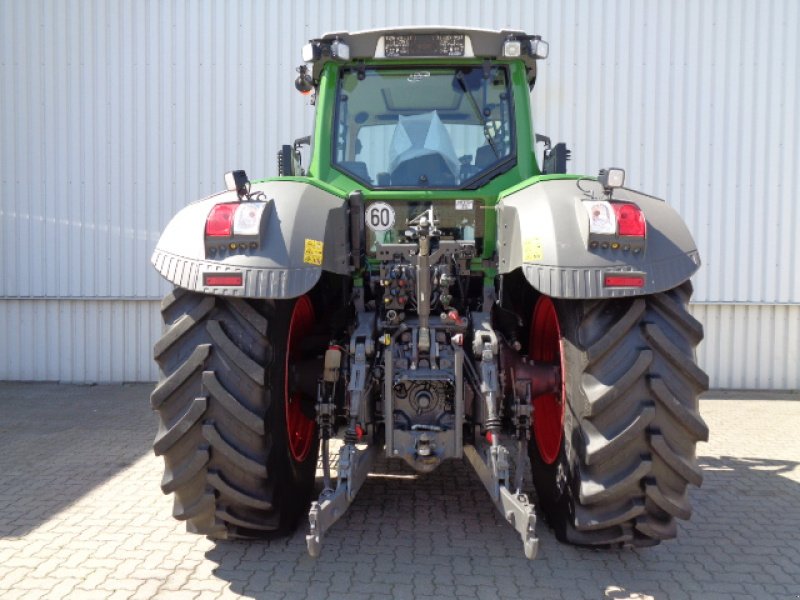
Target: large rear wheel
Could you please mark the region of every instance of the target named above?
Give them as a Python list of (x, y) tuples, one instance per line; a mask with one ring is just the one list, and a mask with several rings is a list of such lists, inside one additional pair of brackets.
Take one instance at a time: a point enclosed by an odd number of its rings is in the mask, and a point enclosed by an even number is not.
[(703, 336), (702, 326), (686, 311), (692, 289), (689, 281), (676, 289), (650, 296), (592, 301), (562, 301), (542, 296), (537, 301), (530, 322), (529, 353), (533, 360), (561, 364), (563, 391), (534, 399), (533, 435), (529, 447), (534, 483), (541, 508), (560, 541), (592, 546), (623, 545), (646, 546), (676, 536), (676, 518), (688, 519), (691, 513), (687, 492), (688, 484), (701, 485), (702, 474), (695, 460), (695, 443), (708, 438), (708, 430), (698, 411), (698, 395), (708, 387), (707, 375), (695, 364), (694, 350)]
[(160, 381), (151, 396), (151, 403), (159, 418), (159, 430), (153, 445), (155, 453), (164, 457), (166, 467), (161, 490), (174, 494), (174, 517), (186, 521), (188, 530), (218, 538), (249, 538), (288, 533), (308, 506), (313, 488), (317, 454), (317, 441), (311, 399), (294, 383), (298, 378), (289, 376), (293, 363), (302, 360), (303, 340), (315, 324), (314, 308), (308, 297), (285, 301), (253, 301), (204, 295), (176, 289), (162, 301), (162, 315), (167, 329), (153, 350), (161, 371)]

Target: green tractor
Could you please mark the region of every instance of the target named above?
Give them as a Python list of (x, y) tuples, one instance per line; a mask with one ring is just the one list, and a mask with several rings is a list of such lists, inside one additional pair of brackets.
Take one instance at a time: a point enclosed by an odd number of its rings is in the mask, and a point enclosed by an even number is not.
[[(251, 182), (242, 170), (225, 174), (227, 190), (186, 206), (167, 225), (151, 259), (157, 271), (176, 287), (161, 303), (165, 332), (153, 350), (162, 376), (150, 400), (161, 421), (153, 449), (166, 461), (162, 491), (174, 494), (174, 513), (191, 531), (222, 539), (287, 535), (307, 516), (309, 553), (319, 554), (324, 534), (352, 503), (379, 452), (424, 474), (466, 457), (504, 518), (520, 535), (528, 558), (537, 554), (536, 513), (524, 481), (529, 458), (539, 511), (561, 541), (584, 546), (649, 546), (676, 535), (676, 520), (691, 516), (686, 487), (702, 483), (694, 448), (709, 432), (698, 412), (698, 397), (709, 381), (694, 359), (704, 329), (686, 310), (700, 258), (693, 239), (678, 214), (663, 201), (624, 187), (624, 170), (609, 167), (593, 177), (566, 174), (567, 147), (534, 133), (529, 102), (539, 60), (548, 56), (546, 41), (520, 31), (429, 27), (330, 33), (305, 45), (295, 86), (317, 107), (313, 135), (281, 148), (278, 177)], [(318, 463), (322, 471), (321, 495), (313, 500)], [(338, 447), (336, 475), (332, 476), (331, 441)], [(304, 166), (301, 146), (311, 146)]]

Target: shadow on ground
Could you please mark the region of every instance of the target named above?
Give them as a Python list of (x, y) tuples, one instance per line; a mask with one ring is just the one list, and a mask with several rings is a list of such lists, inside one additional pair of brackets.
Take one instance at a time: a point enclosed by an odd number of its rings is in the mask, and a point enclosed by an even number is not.
[(762, 597), (765, 590), (773, 597), (795, 598), (800, 591), (800, 484), (784, 476), (798, 467), (798, 462), (726, 457), (700, 457), (706, 478), (702, 490), (692, 490), (694, 517), (680, 526), (678, 539), (644, 550), (605, 550), (578, 549), (558, 543), (541, 519), (539, 524), (540, 546), (538, 559), (526, 561), (518, 535), (500, 518), (478, 480), (466, 464), (455, 462), (427, 476), (417, 476), (402, 464), (379, 462), (348, 513), (326, 536), (320, 558), (308, 558), (304, 542), (305, 524), (289, 539), (270, 542), (220, 542), (205, 555), (216, 564), (214, 575), (231, 583), (231, 590), (252, 598), (316, 598), (320, 597), (375, 598), (465, 597), (490, 598), (701, 598)]
[(0, 538), (23, 536), (150, 452), (156, 421), (149, 406), (150, 384), (80, 386), (38, 383), (34, 384), (1, 382), (0, 388)]

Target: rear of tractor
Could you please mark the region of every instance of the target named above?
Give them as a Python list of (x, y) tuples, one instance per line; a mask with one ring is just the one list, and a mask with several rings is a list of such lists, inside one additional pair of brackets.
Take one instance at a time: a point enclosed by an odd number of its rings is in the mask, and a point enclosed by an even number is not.
[[(315, 96), (315, 135), (284, 147), (279, 154), (280, 177), (251, 182), (241, 170), (226, 174), (227, 191), (187, 206), (169, 222), (152, 257), (155, 268), (177, 287), (161, 303), (166, 330), (154, 349), (162, 376), (150, 399), (161, 420), (153, 449), (165, 459), (164, 492), (175, 494), (174, 515), (192, 531), (218, 538), (247, 538), (287, 534), (305, 513), (309, 516), (308, 551), (318, 554), (324, 534), (352, 503), (379, 452), (424, 474), (465, 456), (473, 466), (493, 502), (520, 535), (529, 558), (537, 553), (536, 514), (524, 480), (528, 457), (540, 510), (561, 541), (590, 546), (648, 546), (676, 535), (676, 520), (690, 517), (687, 485), (702, 483), (694, 446), (709, 435), (696, 403), (708, 380), (693, 358), (703, 327), (687, 312), (692, 276), (700, 264), (697, 248), (681, 219), (664, 201), (624, 188), (624, 171), (607, 168), (597, 178), (564, 174), (567, 148), (532, 133), (529, 96), (547, 43), (522, 32), (435, 27), (328, 34), (306, 45), (296, 87)], [(341, 439), (335, 479), (331, 472), (329, 443)], [(322, 493), (311, 503), (318, 457), (322, 464)], [(301, 166), (299, 147), (313, 139), (309, 165)], [(538, 141), (545, 145), (541, 169), (534, 153)]]

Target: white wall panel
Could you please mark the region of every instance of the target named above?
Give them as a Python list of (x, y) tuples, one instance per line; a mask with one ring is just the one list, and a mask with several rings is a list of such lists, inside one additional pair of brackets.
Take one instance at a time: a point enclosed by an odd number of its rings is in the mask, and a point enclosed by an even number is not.
[(789, 305), (703, 304), (691, 306), (693, 315), (704, 324), (705, 338), (698, 348), (698, 363), (710, 374), (712, 388), (763, 389), (800, 390), (800, 371), (797, 367), (800, 356), (800, 306)]
[(0, 300), (0, 329), (3, 333), (3, 342), (0, 346), (0, 380), (83, 382), (117, 382), (154, 381), (158, 375), (157, 368), (151, 358), (153, 341), (162, 333), (158, 301), (146, 300), (106, 300), (62, 299), (11, 300)]
[[(292, 87), (303, 42), (326, 31), (430, 23), (498, 28), (510, 26), (541, 34), (551, 43), (551, 57), (541, 66), (533, 103), (538, 130), (573, 148), (572, 171), (592, 174), (608, 164), (627, 168), (629, 185), (667, 199), (686, 219), (699, 244), (705, 265), (695, 279), (696, 301), (744, 304), (739, 313), (766, 319), (764, 303), (800, 304), (800, 245), (794, 240), (800, 219), (791, 179), (800, 169), (800, 77), (800, 4), (794, 0), (725, 0), (690, 2), (663, 0), (432, 1), (344, 0), (326, 3), (241, 0), (195, 2), (42, 0), (0, 0), (0, 299), (0, 318), (9, 323), (14, 309), (38, 318), (50, 310), (48, 335), (57, 335), (66, 354), (71, 324), (54, 318), (66, 305), (90, 319), (88, 310), (109, 310), (114, 301), (157, 299), (167, 288), (147, 263), (160, 230), (181, 205), (221, 188), (224, 171), (244, 167), (253, 178), (274, 174), (277, 146), (310, 132), (311, 110)], [(152, 378), (152, 368), (130, 368), (130, 347), (109, 333), (103, 368), (77, 357), (69, 368), (45, 369), (12, 357), (0, 362), (2, 377), (89, 380), (119, 375)], [(746, 349), (713, 343), (704, 350), (716, 382), (739, 380)], [(749, 368), (776, 375), (746, 378), (796, 388), (786, 354), (760, 353)], [(754, 325), (736, 317), (719, 334), (743, 340)], [(729, 318), (727, 310), (702, 308), (708, 318)], [(138, 363), (148, 362), (149, 344), (141, 344)], [(132, 304), (119, 304), (124, 317)]]

